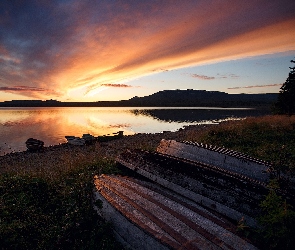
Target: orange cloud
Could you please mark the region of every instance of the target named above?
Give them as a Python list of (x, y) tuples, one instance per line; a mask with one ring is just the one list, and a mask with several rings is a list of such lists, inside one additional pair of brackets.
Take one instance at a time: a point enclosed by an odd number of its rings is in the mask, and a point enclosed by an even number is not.
[[(149, 1), (130, 4), (123, 2), (115, 4), (93, 3), (74, 0), (67, 3), (61, 2), (57, 5), (49, 4), (48, 10), (51, 22), (41, 19), (32, 23), (26, 35), (19, 26), (5, 30), (8, 38), (4, 41), (0, 41), (0, 48), (8, 53), (9, 57), (17, 60), (4, 60), (3, 65), (0, 69), (2, 85), (9, 87), (11, 84), (24, 85), (31, 87), (53, 89), (52, 93), (39, 91), (38, 96), (55, 99), (57, 92), (61, 98), (68, 99), (74, 98), (83, 100), (86, 96), (99, 99), (98, 93), (108, 87), (122, 87), (131, 80), (145, 75), (152, 74), (160, 69), (168, 70), (197, 65), (266, 54), (295, 50), (294, 38), (295, 34), (295, 4), (289, 0), (276, 1), (272, 0), (248, 1), (218, 1), (213, 4), (209, 1), (184, 1), (180, 4), (170, 1), (157, 2)], [(23, 91), (27, 95), (33, 92)], [(46, 8), (40, 4), (39, 8)], [(112, 81), (115, 85), (108, 85)]]

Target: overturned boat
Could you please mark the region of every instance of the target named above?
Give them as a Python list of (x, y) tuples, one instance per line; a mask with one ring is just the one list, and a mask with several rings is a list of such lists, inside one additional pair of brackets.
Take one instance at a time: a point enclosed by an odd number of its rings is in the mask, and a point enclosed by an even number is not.
[(127, 151), (119, 155), (116, 160), (119, 166), (130, 171), (130, 177), (101, 175), (95, 177), (95, 198), (101, 206), (96, 207), (97, 211), (105, 218), (112, 223), (118, 239), (131, 249), (256, 249), (256, 247), (237, 235), (237, 224), (241, 223), (255, 227), (257, 223), (255, 219), (259, 212), (259, 204), (268, 192), (267, 183), (269, 176), (268, 170), (271, 166), (267, 163), (233, 151), (201, 144), (163, 140), (159, 144), (156, 152), (151, 152), (140, 150)]
[(95, 176), (95, 204), (98, 204), (96, 208), (99, 214), (112, 223), (117, 239), (128, 249), (217, 249), (257, 249), (253, 245), (236, 235), (236, 227), (230, 222), (223, 217), (197, 204), (196, 202), (154, 183), (129, 177), (116, 176), (110, 175), (103, 175), (99, 176)]

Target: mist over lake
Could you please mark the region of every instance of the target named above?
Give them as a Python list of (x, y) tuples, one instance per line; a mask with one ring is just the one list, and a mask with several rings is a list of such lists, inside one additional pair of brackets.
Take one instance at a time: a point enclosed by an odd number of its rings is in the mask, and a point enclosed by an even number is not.
[(249, 116), (260, 116), (270, 113), (266, 111), (251, 109), (206, 108), (153, 108), (144, 108), (92, 107), (85, 108), (0, 108), (0, 134), (1, 138), (0, 145), (0, 155), (26, 150), (25, 141), (30, 137), (44, 141), (45, 146), (55, 145), (66, 142), (65, 135), (81, 136), (87, 133), (98, 136), (116, 133), (120, 130), (124, 131), (124, 135), (131, 135), (137, 133), (160, 133), (164, 131), (174, 131), (189, 125), (217, 123), (229, 119), (240, 119)]

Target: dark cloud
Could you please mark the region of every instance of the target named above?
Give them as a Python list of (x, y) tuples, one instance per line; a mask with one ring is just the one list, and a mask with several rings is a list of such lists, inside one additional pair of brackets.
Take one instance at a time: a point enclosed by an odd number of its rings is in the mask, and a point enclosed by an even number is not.
[(0, 91), (18, 91), (16, 92), (21, 91), (19, 92), (26, 91), (35, 91), (33, 92), (37, 91), (38, 92), (49, 91), (43, 88), (30, 87), (26, 86), (15, 86), (13, 87), (0, 87)]

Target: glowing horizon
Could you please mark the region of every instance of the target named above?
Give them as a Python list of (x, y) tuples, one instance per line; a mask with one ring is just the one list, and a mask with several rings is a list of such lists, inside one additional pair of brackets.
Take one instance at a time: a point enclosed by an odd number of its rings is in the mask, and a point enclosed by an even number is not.
[[(180, 6), (177, 1), (169, 1), (162, 3), (155, 1), (132, 3), (128, 1), (120, 2), (88, 3), (78, 0), (64, 2), (56, 0), (46, 4), (28, 1), (17, 6), (7, 1), (0, 4), (1, 9), (6, 10), (1, 13), (2, 37), (0, 41), (0, 101), (15, 99), (57, 99), (63, 101), (91, 101), (128, 99), (136, 95), (145, 95), (165, 89), (187, 88), (192, 86), (196, 89), (204, 88), (214, 90), (254, 89), (245, 86), (260, 86), (256, 89), (278, 89), (284, 79), (278, 78), (277, 82), (272, 82), (266, 77), (264, 84), (257, 78), (252, 82), (247, 81), (246, 77), (239, 81), (221, 81), (217, 76), (220, 72), (216, 69), (216, 74), (208, 78), (194, 77), (195, 82), (188, 82), (185, 72), (204, 70), (190, 74), (207, 76), (203, 65), (210, 67), (235, 60), (273, 54), (273, 60), (283, 53), (286, 58), (292, 59), (295, 54), (295, 3), (289, 0), (277, 1), (250, 1), (244, 2), (230, 1), (214, 2), (202, 0), (198, 1), (182, 1)], [(148, 77), (161, 79), (156, 84), (144, 82)], [(179, 73), (178, 82), (175, 82), (175, 71)], [(230, 74), (238, 74), (229, 67)], [(206, 87), (201, 81), (209, 80)]]

